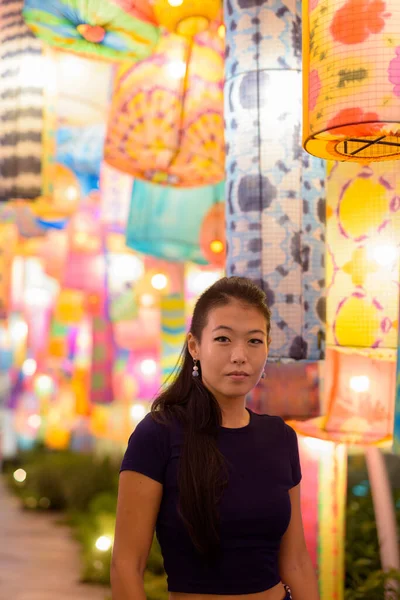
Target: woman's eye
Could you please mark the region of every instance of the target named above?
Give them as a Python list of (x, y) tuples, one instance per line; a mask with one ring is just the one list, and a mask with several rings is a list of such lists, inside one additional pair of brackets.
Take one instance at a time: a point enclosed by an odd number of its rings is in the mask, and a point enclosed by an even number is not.
[(230, 340), (225, 336), (221, 336), (216, 338), (215, 337), (215, 341), (224, 342), (226, 342)]
[(255, 338), (256, 339), (252, 339), (249, 341), (253, 344), (257, 344), (255, 345), (262, 344), (263, 344), (263, 341), (259, 339)]

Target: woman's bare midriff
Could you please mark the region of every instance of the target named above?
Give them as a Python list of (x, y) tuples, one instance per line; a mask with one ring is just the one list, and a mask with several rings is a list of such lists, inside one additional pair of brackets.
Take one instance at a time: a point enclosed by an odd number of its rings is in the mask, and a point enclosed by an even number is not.
[(203, 594), (190, 594), (186, 593), (170, 592), (169, 596), (169, 600), (283, 600), (285, 597), (285, 588), (281, 582), (274, 587), (262, 592), (242, 595), (225, 595)]

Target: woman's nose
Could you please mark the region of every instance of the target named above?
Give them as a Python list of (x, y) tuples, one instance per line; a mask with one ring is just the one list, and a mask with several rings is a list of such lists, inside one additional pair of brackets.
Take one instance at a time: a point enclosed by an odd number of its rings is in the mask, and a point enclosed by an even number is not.
[(244, 347), (241, 345), (236, 347), (232, 350), (232, 354), (231, 358), (233, 363), (238, 363), (242, 364), (242, 363), (246, 362), (246, 353)]

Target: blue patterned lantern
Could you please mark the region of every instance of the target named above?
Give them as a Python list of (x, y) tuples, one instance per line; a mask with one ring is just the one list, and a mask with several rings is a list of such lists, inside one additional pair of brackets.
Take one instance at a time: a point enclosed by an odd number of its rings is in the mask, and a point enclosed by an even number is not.
[(301, 104), (301, 4), (280, 0), (260, 0), (244, 3), (239, 0), (226, 0), (225, 13), (227, 52), (225, 94), (225, 133), (227, 150), (226, 167), (227, 184), (226, 213), (228, 254), (227, 271), (229, 275), (244, 275), (255, 281), (266, 292), (272, 312), (272, 341), (270, 359), (318, 360), (323, 357), (325, 304), (323, 296), (324, 284), (324, 228), (325, 210), (323, 161), (311, 158), (302, 151), (300, 130)]

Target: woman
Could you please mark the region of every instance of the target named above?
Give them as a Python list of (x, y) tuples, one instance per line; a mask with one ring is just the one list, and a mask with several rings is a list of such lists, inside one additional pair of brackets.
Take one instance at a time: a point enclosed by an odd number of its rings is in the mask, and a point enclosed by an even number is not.
[(300, 507), (300, 468), (296, 434), (281, 418), (256, 414), (245, 408), (245, 398), (263, 375), (270, 341), (270, 314), (264, 293), (246, 278), (232, 277), (221, 279), (203, 293), (196, 304), (177, 376), (153, 403), (151, 412), (139, 423), (131, 437), (121, 468), (115, 537), (111, 573), (113, 600), (145, 600), (143, 577), (155, 529), (161, 547), (168, 580), (169, 600), (290, 600), (318, 600), (317, 581), (305, 544)]

